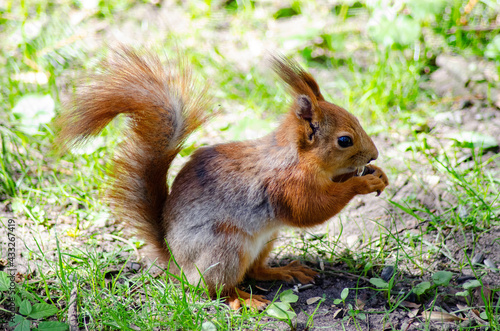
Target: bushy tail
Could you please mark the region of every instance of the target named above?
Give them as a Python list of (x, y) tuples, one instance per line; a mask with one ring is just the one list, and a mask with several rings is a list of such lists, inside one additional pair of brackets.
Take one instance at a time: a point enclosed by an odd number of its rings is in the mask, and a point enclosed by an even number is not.
[(210, 101), (206, 94), (206, 87), (201, 89), (195, 87), (189, 69), (181, 65), (164, 67), (157, 56), (146, 52), (140, 54), (126, 47), (122, 46), (112, 52), (111, 56), (103, 62), (98, 73), (91, 76), (91, 83), (78, 89), (72, 108), (62, 113), (57, 122), (59, 128), (58, 143), (64, 149), (77, 145), (100, 133), (109, 122), (119, 114), (124, 114), (130, 119), (124, 138), (114, 159), (110, 197), (119, 217), (128, 221), (138, 229), (148, 242), (153, 243), (165, 255), (165, 225), (162, 218), (163, 209), (168, 196), (167, 175), (171, 163), (188, 135), (208, 119), (206, 110)]

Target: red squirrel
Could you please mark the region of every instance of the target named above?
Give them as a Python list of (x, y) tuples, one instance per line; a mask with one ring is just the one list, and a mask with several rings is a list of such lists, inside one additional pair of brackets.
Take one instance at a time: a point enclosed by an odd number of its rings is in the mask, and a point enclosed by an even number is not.
[[(269, 302), (265, 297), (244, 292), (236, 287), (246, 277), (262, 280), (312, 282), (317, 272), (295, 261), (285, 266), (272, 268), (267, 265), (266, 260), (280, 229), (286, 226), (306, 228), (323, 223), (339, 212), (355, 195), (383, 191), (388, 184), (388, 176), (378, 167), (367, 164), (378, 158), (377, 148), (354, 116), (342, 108), (325, 100), (315, 79), (294, 61), (281, 56), (272, 58), (273, 69), (289, 87), (293, 102), (281, 125), (274, 131), (259, 139), (214, 145), (197, 149), (177, 175), (171, 187), (167, 187), (167, 174), (172, 161), (179, 152), (188, 135), (208, 120), (211, 99), (207, 96), (207, 88), (196, 88), (188, 67), (170, 64), (164, 67), (158, 56), (146, 51), (140, 52), (121, 45), (102, 64), (99, 72), (91, 76), (92, 82), (78, 89), (72, 107), (61, 114), (58, 120), (60, 145), (67, 149), (98, 135), (109, 122), (121, 113), (130, 119), (113, 161), (111, 201), (116, 208), (117, 216), (135, 226), (146, 241), (155, 247), (156, 259), (167, 262), (173, 257), (189, 282), (197, 285), (202, 279), (213, 297), (220, 288), (230, 307), (237, 310), (242, 304), (263, 309)], [(170, 272), (180, 272), (175, 265), (171, 263)]]

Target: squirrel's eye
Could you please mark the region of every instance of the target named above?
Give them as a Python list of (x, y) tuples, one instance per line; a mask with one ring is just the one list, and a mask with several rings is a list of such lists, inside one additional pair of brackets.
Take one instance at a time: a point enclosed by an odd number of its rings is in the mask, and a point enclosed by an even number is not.
[(353, 145), (352, 139), (350, 137), (346, 136), (342, 136), (338, 138), (338, 143), (340, 147), (345, 148), (349, 147)]

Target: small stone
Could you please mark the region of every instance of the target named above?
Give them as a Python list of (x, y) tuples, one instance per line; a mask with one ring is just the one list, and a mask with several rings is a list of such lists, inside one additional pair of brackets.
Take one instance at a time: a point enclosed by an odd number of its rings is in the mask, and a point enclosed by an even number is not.
[(351, 236), (347, 236), (345, 240), (345, 243), (348, 248), (352, 250), (356, 249), (356, 247), (360, 245), (361, 241), (360, 236), (358, 235), (349, 235)]
[(494, 262), (488, 258), (484, 260), (484, 262), (485, 266), (486, 266), (494, 272), (497, 273), (498, 271), (498, 269)]
[(127, 265), (129, 269), (129, 270), (133, 272), (138, 272), (141, 268), (141, 264), (136, 262), (131, 262)]
[(471, 261), (472, 265), (473, 265), (483, 262), (484, 257), (483, 253), (478, 253), (475, 255), (474, 256)]

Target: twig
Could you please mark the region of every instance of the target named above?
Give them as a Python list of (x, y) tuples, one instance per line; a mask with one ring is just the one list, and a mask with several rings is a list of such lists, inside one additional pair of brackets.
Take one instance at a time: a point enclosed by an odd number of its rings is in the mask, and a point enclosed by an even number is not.
[(70, 327), (70, 331), (79, 331), (79, 326), (77, 312), (77, 308), (78, 280), (76, 280), (74, 284), (74, 286), (71, 292), (69, 303), (68, 312), (68, 323)]

